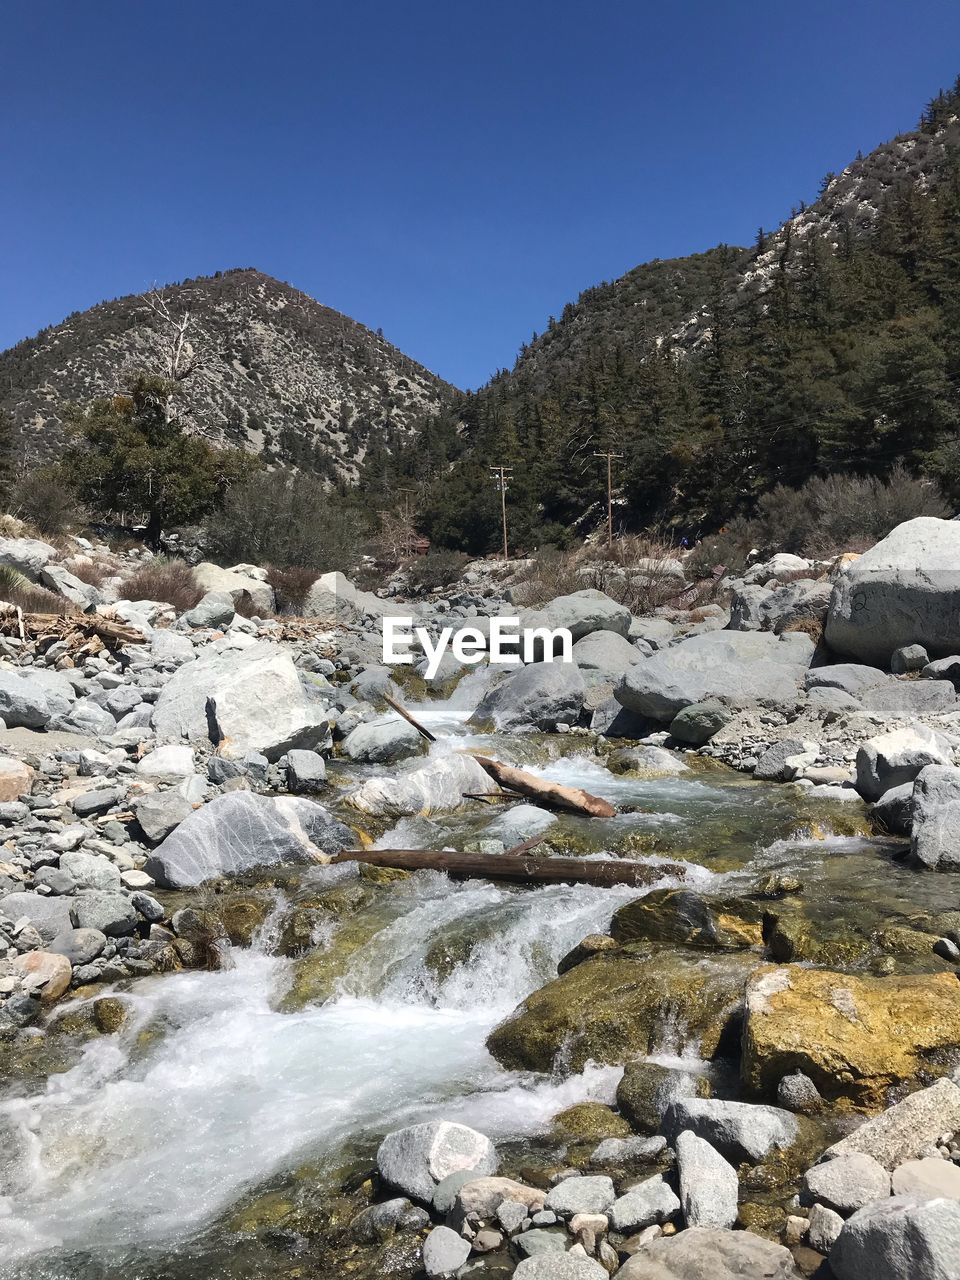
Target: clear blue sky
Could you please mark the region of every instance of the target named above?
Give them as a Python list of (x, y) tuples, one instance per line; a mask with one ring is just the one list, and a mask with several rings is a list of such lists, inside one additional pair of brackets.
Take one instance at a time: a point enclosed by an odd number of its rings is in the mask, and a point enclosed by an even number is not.
[(375, 328), (411, 355), (461, 387), (477, 386), (498, 367), (512, 365), (518, 345), (581, 290), (650, 258), (685, 254), (721, 242), (750, 243), (759, 224), (774, 227), (800, 199), (814, 199), (821, 176), (915, 122), (925, 101), (960, 72), (960, 5), (954, 0), (807, 0), (803, 4), (748, 0), (479, 0), (4, 0), (0, 22), (0, 349), (102, 299), (233, 266), (257, 266)]

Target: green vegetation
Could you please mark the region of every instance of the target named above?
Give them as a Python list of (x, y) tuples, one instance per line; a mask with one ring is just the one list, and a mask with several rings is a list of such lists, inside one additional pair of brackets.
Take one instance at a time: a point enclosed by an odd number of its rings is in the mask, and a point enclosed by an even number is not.
[(72, 441), (65, 458), (65, 474), (69, 475), (79, 499), (96, 512), (143, 512), (146, 516), (146, 540), (156, 546), (162, 528), (199, 521), (222, 504), (233, 486), (249, 476), (261, 465), (254, 457), (239, 450), (216, 450), (196, 435), (188, 434), (175, 414), (176, 384), (155, 376), (139, 376), (126, 394), (92, 401), (86, 408), (75, 407), (70, 414)]

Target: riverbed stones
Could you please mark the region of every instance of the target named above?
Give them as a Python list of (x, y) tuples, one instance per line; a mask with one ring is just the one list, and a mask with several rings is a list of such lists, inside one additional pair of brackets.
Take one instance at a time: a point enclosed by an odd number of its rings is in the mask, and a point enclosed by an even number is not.
[(818, 1202), (847, 1217), (871, 1201), (889, 1196), (891, 1188), (890, 1175), (880, 1163), (865, 1153), (854, 1152), (816, 1165), (804, 1175), (801, 1193), (802, 1203), (809, 1204)]
[(294, 748), (314, 748), (326, 739), (329, 732), (327, 712), (306, 689), (289, 652), (270, 642), (259, 641), (242, 650), (207, 651), (195, 661), (182, 665), (162, 688), (153, 712), (153, 726), (158, 738), (216, 741), (227, 755), (240, 756), (249, 751), (259, 751), (272, 761)]
[(147, 753), (137, 764), (137, 772), (139, 776), (154, 781), (175, 781), (192, 776), (195, 772), (196, 759), (193, 749), (189, 746), (177, 744), (167, 744)]
[(130, 899), (120, 892), (85, 892), (70, 900), (70, 918), (74, 928), (97, 930), (110, 937), (118, 937), (133, 933), (138, 921), (138, 914)]
[(636, 1252), (616, 1274), (618, 1280), (754, 1280), (800, 1280), (801, 1275), (789, 1249), (748, 1231), (733, 1231), (704, 1227), (692, 1227), (673, 1235), (651, 1240)]
[(924, 725), (913, 725), (876, 736), (864, 742), (858, 750), (856, 760), (857, 788), (865, 799), (875, 801), (892, 788), (913, 782), (924, 768), (931, 764), (952, 765), (952, 751), (949, 743), (943, 735)]
[(823, 1159), (832, 1160), (857, 1152), (869, 1155), (888, 1171), (892, 1171), (906, 1161), (918, 1158), (929, 1147), (935, 1145), (942, 1134), (960, 1131), (960, 1087), (950, 1079), (944, 1078), (910, 1095), (886, 1110), (871, 1118), (823, 1152)]
[(64, 930), (72, 927), (71, 914), (71, 899), (64, 897), (43, 895), (27, 891), (16, 891), (0, 899), (0, 912), (13, 923), (25, 918), (45, 939), (50, 940)]
[(194, 806), (179, 790), (171, 789), (166, 791), (151, 793), (136, 801), (133, 806), (134, 813), (146, 838), (152, 843), (160, 843), (183, 822), (193, 814)]
[(886, 667), (894, 651), (906, 645), (922, 645), (933, 658), (948, 656), (956, 650), (958, 615), (960, 611), (960, 523), (929, 517), (920, 517), (903, 523), (856, 560), (844, 566), (837, 579), (827, 615), (825, 638), (833, 652)]
[(491, 723), (498, 732), (554, 731), (559, 723), (573, 724), (577, 722), (584, 704), (585, 686), (583, 678), (576, 665), (555, 661), (532, 663), (513, 671), (486, 693), (471, 716), (470, 724), (481, 726)]
[(716, 735), (732, 718), (732, 711), (722, 703), (714, 699), (707, 699), (685, 707), (671, 720), (669, 728), (671, 736), (679, 741), (694, 746), (702, 746)]
[(911, 809), (912, 824), (911, 851), (912, 861), (921, 867), (943, 870), (955, 870), (960, 868), (960, 768), (949, 765), (930, 764), (919, 773), (914, 785)]
[(654, 1224), (662, 1224), (675, 1216), (681, 1207), (681, 1202), (662, 1175), (655, 1175), (634, 1186), (607, 1206), (611, 1225), (616, 1230), (628, 1235)]
[(585, 1257), (581, 1258), (560, 1252), (550, 1252), (536, 1255), (520, 1262), (513, 1274), (513, 1280), (609, 1280), (609, 1273), (601, 1264)]
[(845, 1223), (829, 1255), (830, 1268), (838, 1280), (904, 1280), (908, 1277), (926, 1280), (956, 1280), (960, 1255), (960, 1204), (953, 1199), (895, 1196), (863, 1207)]
[(759, 755), (754, 771), (754, 778), (758, 780), (783, 782), (796, 777), (805, 764), (813, 764), (820, 750), (819, 744), (813, 740), (786, 738), (770, 746)]
[(953, 972), (876, 978), (786, 965), (758, 970), (748, 981), (741, 1075), (744, 1085), (752, 1092), (774, 1097), (779, 1079), (790, 1070), (803, 1070), (827, 1099), (845, 1097), (863, 1107), (876, 1110), (884, 1105), (889, 1088), (915, 1079), (938, 1051), (955, 1049), (960, 1043), (960, 986)]
[(781, 637), (765, 632), (714, 631), (689, 638), (628, 669), (616, 687), (614, 696), (628, 710), (668, 723), (688, 705), (716, 699), (731, 707), (744, 707), (757, 702), (783, 707), (796, 706), (803, 677), (813, 655), (813, 642), (803, 633), (789, 633)]
[(114, 891), (121, 889), (120, 870), (104, 855), (90, 853), (80, 849), (63, 853), (60, 859), (60, 870), (69, 875), (79, 889), (109, 890)]
[(299, 797), (269, 797), (237, 790), (218, 797), (192, 813), (153, 851), (145, 868), (158, 884), (167, 888), (189, 888), (217, 876), (236, 875), (249, 870), (285, 862), (305, 863), (324, 859), (318, 855), (332, 855), (354, 843), (353, 833), (318, 803)]
[(106, 935), (98, 929), (69, 927), (57, 934), (49, 946), (49, 950), (62, 955), (73, 965), (83, 965), (89, 963), (102, 953), (107, 943)]
[(815, 1203), (810, 1210), (807, 1232), (807, 1242), (811, 1248), (824, 1255), (828, 1254), (843, 1228), (844, 1220), (840, 1214), (820, 1203)]
[(614, 914), (610, 928), (611, 936), (620, 943), (648, 941), (662, 945), (680, 945), (697, 947), (735, 949), (757, 946), (762, 942), (762, 910), (756, 903), (746, 899), (710, 899), (695, 891), (683, 888), (667, 888), (653, 891), (619, 908)]
[(557, 1183), (549, 1192), (544, 1207), (562, 1217), (571, 1217), (577, 1214), (593, 1214), (606, 1213), (617, 1197), (612, 1180), (606, 1175), (569, 1177)]
[(680, 1202), (686, 1227), (704, 1227), (731, 1228), (737, 1219), (739, 1184), (736, 1171), (711, 1144), (691, 1131), (685, 1129), (676, 1136), (675, 1147), (678, 1169)]
[[(506, 1199), (524, 1205), (528, 1216), (534, 1215), (543, 1209), (546, 1194), (543, 1190), (523, 1184), (507, 1177), (489, 1175), (479, 1177), (476, 1170), (468, 1170), (454, 1197), (457, 1213), (461, 1220), (471, 1213), (482, 1219), (490, 1218)], [(433, 1201), (434, 1208), (439, 1209), (442, 1187), (451, 1185), (451, 1178), (462, 1176), (458, 1173), (447, 1177), (437, 1188)]]
[(429, 1233), (423, 1243), (423, 1265), (426, 1276), (433, 1280), (450, 1280), (469, 1258), (471, 1250), (470, 1243), (456, 1232), (445, 1226), (436, 1226)]
[(726, 1158), (739, 1164), (744, 1161), (759, 1162), (775, 1149), (786, 1150), (796, 1141), (799, 1133), (798, 1122), (792, 1114), (780, 1108), (717, 1099), (681, 1098), (671, 1103), (664, 1115), (661, 1129), (669, 1141), (674, 1141), (682, 1131), (689, 1130), (706, 1141)]
[(348, 795), (347, 803), (361, 812), (374, 816), (395, 818), (414, 815), (429, 816), (435, 813), (450, 812), (462, 807), (466, 793), (489, 794), (498, 790), (498, 786), (472, 757), (459, 753), (432, 756), (419, 768), (407, 771), (392, 771), (388, 774), (367, 779)]
[(284, 757), (286, 782), (288, 790), (295, 794), (313, 794), (323, 790), (326, 780), (326, 766), (324, 758), (319, 752), (294, 748)]
[(424, 1209), (414, 1205), (405, 1196), (370, 1205), (359, 1213), (350, 1224), (351, 1235), (360, 1244), (377, 1244), (388, 1240), (397, 1232), (422, 1230), (430, 1225), (430, 1217)]
[(488, 1138), (465, 1125), (443, 1121), (433, 1121), (404, 1128), (388, 1134), (381, 1143), (377, 1153), (377, 1168), (385, 1182), (424, 1204), (430, 1204), (437, 1186), (447, 1175), (463, 1170), (475, 1170), (478, 1176), (495, 1174), (498, 1164), (496, 1150)]
[(395, 716), (360, 723), (343, 740), (341, 750), (349, 759), (357, 763), (378, 764), (388, 763), (422, 753), (427, 745), (413, 725)]

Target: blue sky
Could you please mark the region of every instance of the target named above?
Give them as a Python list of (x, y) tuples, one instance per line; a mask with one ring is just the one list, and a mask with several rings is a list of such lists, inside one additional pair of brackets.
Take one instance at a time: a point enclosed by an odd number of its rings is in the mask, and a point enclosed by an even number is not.
[(750, 243), (758, 225), (775, 226), (801, 199), (814, 199), (822, 175), (915, 123), (924, 102), (960, 72), (960, 7), (955, 0), (807, 0), (802, 5), (749, 0), (485, 1), (241, 0), (4, 0), (0, 30), (0, 349), (102, 299), (233, 266), (257, 266), (369, 325), (458, 386), (477, 386), (499, 367), (512, 365), (518, 346), (583, 289), (651, 258), (681, 255), (721, 242)]

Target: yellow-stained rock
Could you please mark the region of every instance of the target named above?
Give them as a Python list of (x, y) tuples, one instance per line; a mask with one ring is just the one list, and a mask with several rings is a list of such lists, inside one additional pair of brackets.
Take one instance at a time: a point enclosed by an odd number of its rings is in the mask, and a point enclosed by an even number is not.
[(748, 981), (741, 1074), (744, 1086), (757, 1095), (774, 1096), (781, 1076), (799, 1070), (810, 1076), (823, 1095), (831, 1099), (844, 1098), (870, 1111), (884, 1107), (890, 1087), (914, 1080), (922, 1070), (936, 1074), (949, 1068), (949, 1054), (960, 1046), (960, 985), (954, 972), (875, 978), (790, 966), (761, 968)]
[(70, 960), (59, 954), (45, 951), (32, 951), (16, 956), (10, 963), (12, 968), (22, 979), (25, 989), (39, 996), (40, 1001), (45, 1004), (54, 1002), (68, 989), (72, 975)]
[(749, 899), (711, 899), (690, 889), (667, 888), (653, 891), (623, 906), (614, 915), (609, 932), (617, 942), (650, 942), (669, 945), (682, 945), (724, 949), (738, 949), (759, 946), (762, 940), (762, 907)]
[(584, 1102), (567, 1108), (553, 1117), (552, 1126), (559, 1135), (567, 1139), (573, 1139), (583, 1142), (599, 1142), (607, 1138), (620, 1138), (629, 1137), (632, 1131), (629, 1122), (606, 1105), (598, 1102)]

